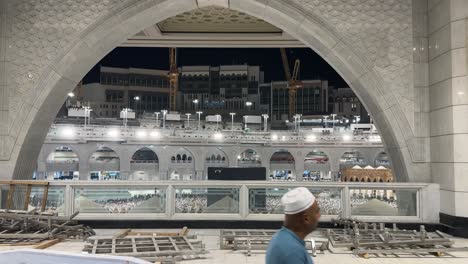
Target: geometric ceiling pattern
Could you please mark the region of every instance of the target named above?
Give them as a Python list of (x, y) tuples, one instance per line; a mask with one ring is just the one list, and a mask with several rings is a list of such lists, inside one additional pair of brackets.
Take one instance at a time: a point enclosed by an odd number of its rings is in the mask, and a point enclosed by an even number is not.
[(216, 6), (210, 6), (183, 13), (167, 19), (157, 24), (161, 32), (163, 33), (282, 33), (282, 30), (260, 19), (251, 16), (247, 14), (230, 9)]

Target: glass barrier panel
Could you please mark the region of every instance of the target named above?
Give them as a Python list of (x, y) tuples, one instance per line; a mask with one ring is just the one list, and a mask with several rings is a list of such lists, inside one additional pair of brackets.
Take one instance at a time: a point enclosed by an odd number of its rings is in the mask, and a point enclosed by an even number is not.
[(9, 185), (0, 185), (0, 203), (1, 209), (7, 209), (7, 203), (8, 197)]
[[(30, 211), (34, 209), (41, 210), (42, 206), (42, 201), (44, 196), (45, 190), (45, 186), (31, 186), (31, 190), (29, 194), (29, 200), (26, 202), (26, 198), (28, 191), (27, 185), (15, 185), (14, 190), (11, 197), (12, 197), (11, 203), (9, 209), (14, 210), (25, 210)], [(65, 213), (64, 203), (65, 197), (65, 187), (55, 187), (49, 186), (47, 199), (45, 209), (46, 212), (56, 213), (61, 214)], [(10, 185), (0, 185), (0, 204), (2, 209), (7, 209), (8, 194), (10, 189)]]
[(89, 187), (75, 188), (75, 210), (79, 210), (82, 213), (98, 213), (117, 214), (152, 213), (165, 213), (166, 195), (166, 188), (125, 187), (105, 188)]
[[(294, 188), (249, 188), (249, 214), (283, 214), (283, 209), (281, 203), (281, 197), (287, 192)], [(337, 215), (341, 213), (342, 207), (341, 188), (308, 188), (314, 195), (321, 210), (321, 215)]]
[(195, 188), (177, 187), (175, 190), (175, 213), (226, 213), (239, 214), (239, 188)]
[(351, 214), (358, 216), (417, 216), (417, 202), (418, 190), (416, 189), (395, 190), (389, 189), (367, 188), (349, 188), (350, 195), (351, 209)]
[[(60, 186), (55, 187), (49, 186), (48, 192), (45, 209), (46, 212), (51, 212), (58, 213), (60, 216), (65, 214), (65, 186), (60, 187)], [(42, 204), (42, 200), (44, 196), (44, 187), (32, 187), (29, 202), (29, 206), (28, 210), (36, 209), (40, 211)]]

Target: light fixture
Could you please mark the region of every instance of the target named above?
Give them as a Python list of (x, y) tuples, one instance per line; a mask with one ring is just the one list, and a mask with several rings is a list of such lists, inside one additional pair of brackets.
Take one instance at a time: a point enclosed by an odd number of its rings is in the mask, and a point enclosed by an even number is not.
[(286, 136), (282, 136), (281, 140), (284, 141), (286, 140)]
[(63, 137), (70, 138), (74, 136), (74, 132), (72, 128), (71, 127), (68, 127), (64, 128), (61, 132), (61, 134)]
[(72, 98), (76, 95), (72, 92), (70, 92), (69, 94), (68, 92), (68, 97)]
[(344, 135), (343, 138), (344, 141), (349, 141), (353, 138), (349, 135)]
[(252, 106), (252, 102), (248, 101), (244, 104), (249, 107)]
[(136, 134), (137, 138), (145, 138), (147, 136), (147, 132), (143, 130), (138, 130)]
[(223, 137), (222, 133), (216, 132), (218, 133), (214, 133), (213, 138), (216, 140), (221, 140)]
[(195, 104), (198, 104), (199, 102), (199, 100), (198, 99), (194, 99), (192, 102)]
[(154, 138), (158, 138), (160, 135), (158, 131), (152, 131), (150, 134), (150, 136)]
[(141, 99), (140, 98), (139, 96), (135, 96), (134, 99), (135, 100), (137, 101)]
[(242, 158), (241, 157), (239, 154), (237, 157), (238, 160)]
[(314, 135), (309, 135), (306, 137), (306, 141), (310, 141), (308, 142), (315, 141), (316, 140), (316, 136)]
[(273, 140), (274, 141), (278, 140), (278, 135), (274, 134), (271, 136), (272, 141)]
[(117, 137), (119, 133), (119, 131), (115, 129), (112, 129), (108, 131), (107, 135), (110, 137)]

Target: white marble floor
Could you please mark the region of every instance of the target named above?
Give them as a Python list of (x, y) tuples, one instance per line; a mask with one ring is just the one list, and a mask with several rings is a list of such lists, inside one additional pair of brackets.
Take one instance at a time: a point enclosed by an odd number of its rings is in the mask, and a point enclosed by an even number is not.
[[(334, 253), (326, 252), (322, 254), (319, 253), (314, 259), (315, 264), (339, 264), (343, 263), (350, 264), (356, 263), (369, 264), (413, 264), (417, 263), (432, 264), (468, 264), (468, 252), (455, 252), (442, 257), (437, 257), (430, 255), (419, 257), (412, 255), (386, 256), (372, 257), (368, 259), (361, 258), (339, 250), (340, 253)], [(181, 262), (191, 264), (212, 263), (233, 264), (256, 263), (264, 263), (265, 255), (263, 251), (254, 252), (248, 257), (245, 252), (240, 251), (236, 252), (228, 250), (219, 250), (219, 230), (213, 229), (195, 229), (190, 231), (190, 235), (197, 235), (203, 242), (208, 252), (205, 259), (189, 260)], [(84, 242), (79, 241), (65, 241), (48, 248), (50, 250), (70, 252), (75, 252), (77, 253), (82, 252)], [(96, 229), (97, 235), (111, 235), (116, 233), (120, 230), (114, 229)], [(462, 239), (454, 238), (455, 246), (460, 247), (468, 247), (468, 239)], [(6, 250), (20, 247), (0, 247), (0, 250)], [(140, 231), (151, 231), (146, 229)], [(166, 229), (164, 231), (173, 231)], [(162, 231), (160, 230), (151, 229), (157, 231)]]

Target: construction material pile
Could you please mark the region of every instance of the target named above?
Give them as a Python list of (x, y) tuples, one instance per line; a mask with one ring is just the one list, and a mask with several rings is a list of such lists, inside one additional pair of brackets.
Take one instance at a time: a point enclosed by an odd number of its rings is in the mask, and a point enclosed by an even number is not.
[(18, 210), (0, 210), (0, 245), (29, 245), (38, 243), (45, 240), (84, 239), (95, 234), (91, 228), (83, 225), (72, 219), (79, 213), (77, 212), (69, 217), (63, 217), (53, 213), (38, 212), (37, 210), (28, 211)]
[(409, 254), (418, 255), (430, 254), (438, 256), (442, 256), (444, 253), (458, 251), (468, 251), (468, 248), (457, 248), (453, 247), (453, 241), (446, 235), (439, 231), (431, 232), (427, 232), (424, 225), (421, 225), (419, 231), (413, 230), (399, 229), (395, 223), (389, 228), (385, 227), (385, 223), (367, 223), (350, 219), (334, 219), (331, 221), (337, 225), (343, 225), (344, 229), (327, 229), (327, 235), (329, 242), (329, 250), (333, 252), (333, 248), (346, 248), (350, 250), (355, 254), (365, 258), (369, 258), (371, 254), (377, 256), (391, 254)]
[(185, 226), (180, 232), (172, 233), (166, 232), (162, 233), (158, 232), (136, 232), (129, 229), (123, 231), (113, 236), (95, 236), (87, 238), (83, 251), (91, 254), (102, 254), (134, 257), (153, 262), (169, 263), (173, 263), (177, 261), (195, 259), (201, 259), (206, 252), (204, 244), (194, 236), (187, 236), (188, 230)]
[[(228, 249), (236, 251), (239, 250), (246, 250), (249, 257), (253, 250), (266, 250), (272, 237), (278, 230), (220, 230), (220, 249)], [(305, 240), (306, 244), (306, 248), (313, 256), (317, 256), (317, 248), (323, 253), (327, 248), (326, 241), (316, 241), (316, 239), (306, 238)]]

